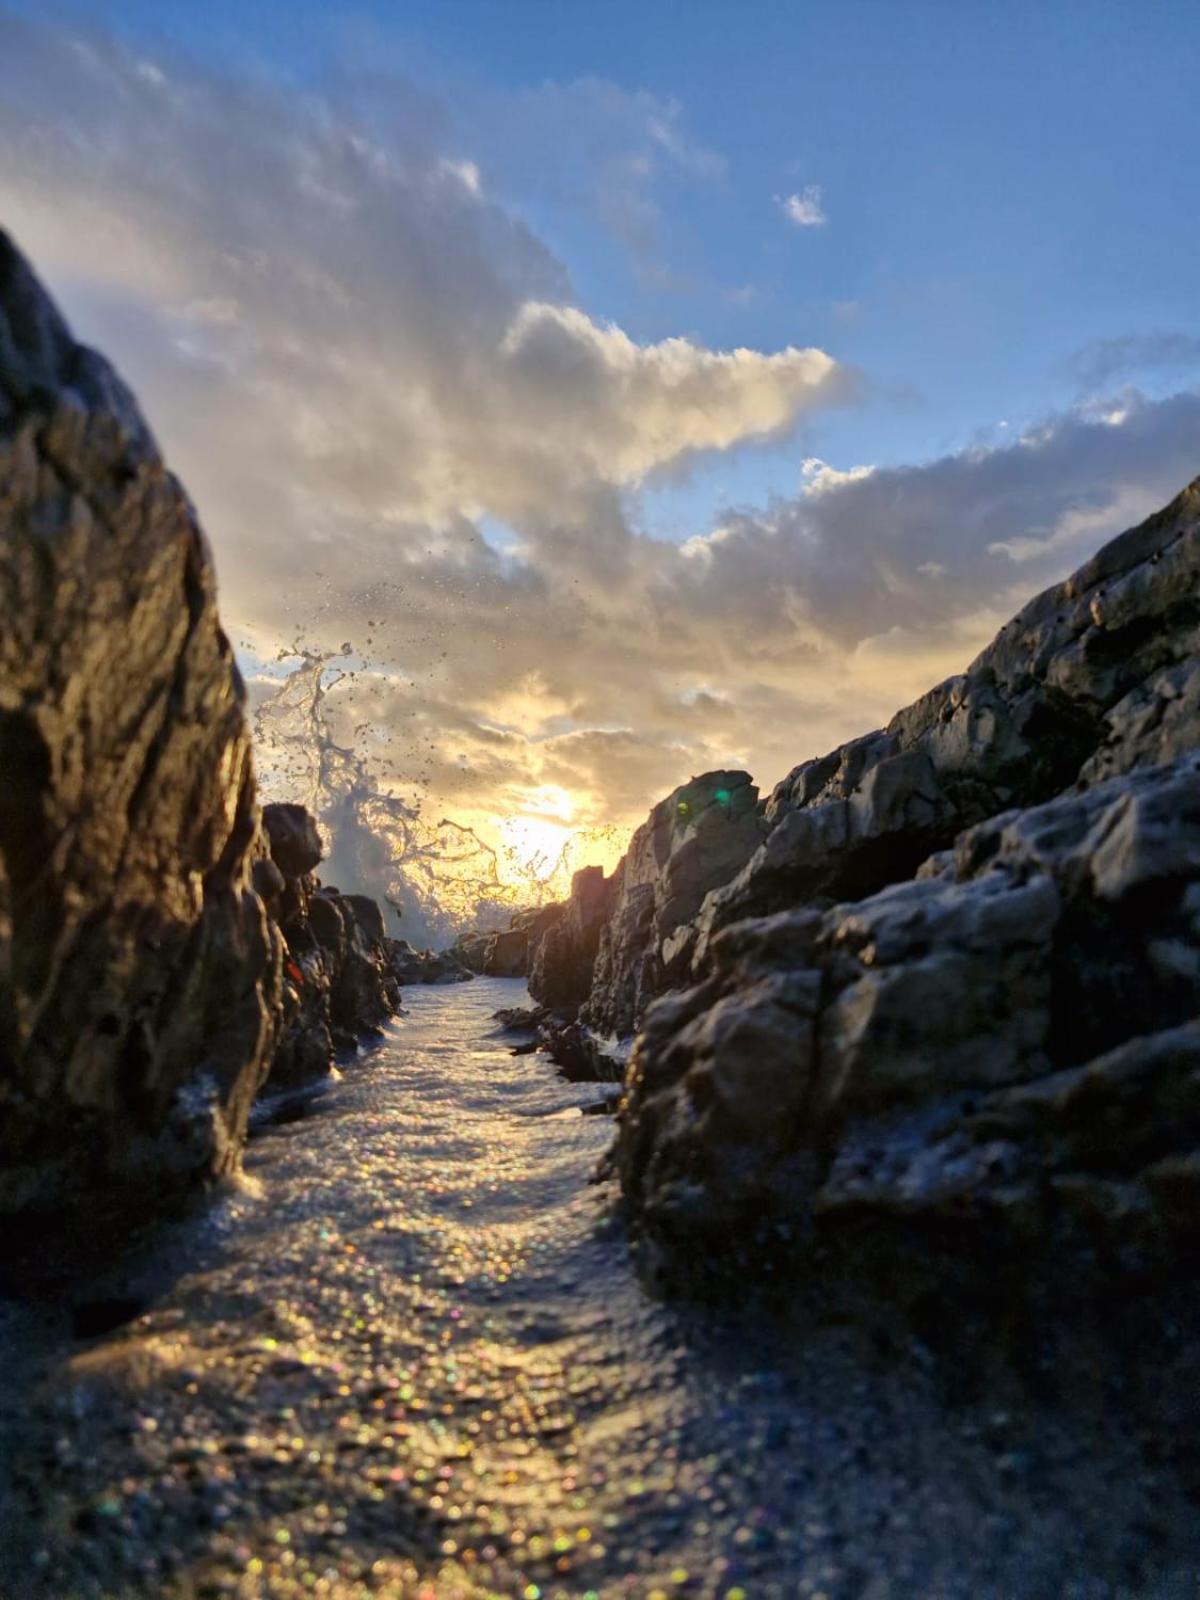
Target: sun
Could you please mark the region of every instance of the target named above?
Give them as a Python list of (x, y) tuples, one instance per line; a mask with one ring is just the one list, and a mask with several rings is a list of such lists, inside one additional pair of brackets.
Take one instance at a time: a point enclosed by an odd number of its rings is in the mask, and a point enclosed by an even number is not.
[(540, 879), (551, 876), (573, 834), (573, 830), (563, 823), (549, 818), (525, 815), (504, 818), (499, 824), (499, 830), (505, 846), (522, 870)]

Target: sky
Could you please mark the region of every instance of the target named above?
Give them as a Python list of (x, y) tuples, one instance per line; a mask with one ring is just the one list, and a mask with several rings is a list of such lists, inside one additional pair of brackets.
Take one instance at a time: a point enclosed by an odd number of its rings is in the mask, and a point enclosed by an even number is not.
[(328, 711), (382, 784), (530, 854), (570, 840), (606, 860), (653, 801), (693, 773), (744, 765), (767, 787), (796, 763), (870, 727), (969, 660), (1019, 604), (1200, 473), (1200, 132), (1189, 91), (1200, 63), (1200, 10), (1192, 3), (716, 3), (427, 0), (334, 7), (309, 0), (15, 4), (0, 3), (0, 221), (29, 254), (82, 338), (102, 348), (126, 377), (197, 506), (215, 552), (223, 613), (259, 700), (288, 665), (279, 650), (351, 651)]

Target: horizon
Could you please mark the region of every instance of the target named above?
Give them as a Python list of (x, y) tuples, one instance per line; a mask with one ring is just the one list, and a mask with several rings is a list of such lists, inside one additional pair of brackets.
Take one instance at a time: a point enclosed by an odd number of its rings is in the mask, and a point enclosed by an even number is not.
[(1, 216), (52, 286), (79, 337), (105, 351), (140, 399), (171, 465), (191, 490), (215, 553), (223, 612), (257, 710), (274, 694), (293, 645), (339, 661), (325, 710), (330, 738), (359, 757), (377, 795), (475, 830), (529, 894), (557, 857), (612, 867), (632, 827), (690, 773), (741, 767), (766, 791), (796, 764), (870, 728), (968, 662), (1020, 605), (1193, 478), (1200, 411), (1200, 334), (1188, 264), (1200, 239), (1200, 149), (1183, 97), (1160, 94), (1200, 39), (1194, 8), (1111, 4), (1039, 8), (751, 7), (732, 42), (719, 6), (606, 8), (604, 18), (475, 5), (358, 8), (328, 20), (319, 7), (172, 5), (0, 6)]

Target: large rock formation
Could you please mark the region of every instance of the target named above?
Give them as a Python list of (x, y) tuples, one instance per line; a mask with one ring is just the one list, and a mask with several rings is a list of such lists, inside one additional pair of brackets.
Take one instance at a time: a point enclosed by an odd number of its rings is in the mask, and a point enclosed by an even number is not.
[(694, 928), (693, 963), (701, 971), (711, 933), (736, 920), (796, 904), (853, 899), (910, 876), (929, 854), (950, 844), (960, 830), (1008, 808), (1040, 803), (1077, 781), (1167, 758), (1194, 745), (1200, 682), (1197, 637), (1200, 626), (1200, 479), (1162, 511), (1111, 542), (1073, 576), (1029, 602), (964, 673), (943, 683), (894, 717), (888, 727), (798, 766), (776, 787), (765, 807), (766, 838), (736, 877), (709, 897)]
[(578, 1014), (585, 1031), (604, 1038), (629, 1036), (647, 1003), (670, 983), (685, 978), (694, 940), (693, 921), (709, 891), (731, 879), (760, 844), (764, 830), (754, 785), (744, 771), (716, 771), (690, 780), (657, 805), (632, 837), (629, 848), (609, 879), (595, 866), (574, 874), (571, 896), (531, 944), (530, 989), (536, 1000), (560, 1013)]
[(493, 931), (474, 931), (461, 936), (447, 953), (470, 971), (480, 975), (502, 977), (527, 977), (531, 973), (538, 948), (547, 931), (556, 924), (563, 914), (564, 907), (556, 902), (545, 906), (524, 908), (512, 913), (508, 929)]
[(437, 952), (427, 949), (416, 949), (408, 940), (390, 940), (388, 944), (389, 969), (400, 984), (443, 985), (471, 980), (476, 974), (451, 950)]
[[(1114, 541), (1071, 579), (1034, 600), (962, 676), (940, 686), (879, 732), (795, 769), (768, 801), (766, 837), (733, 881), (708, 896), (689, 933), (694, 984), (649, 1008), (631, 1065), (614, 1160), (631, 1214), (670, 1271), (766, 1272), (799, 1255), (810, 1262), (848, 1238), (841, 1266), (874, 1263), (896, 1280), (900, 1263), (954, 1258), (986, 1276), (1003, 1254), (1099, 1269), (1169, 1267), (1200, 1222), (1200, 720), (1200, 482), (1161, 513)], [(900, 1229), (936, 1246), (927, 1258), (896, 1248)]]
[(285, 938), (283, 1031), (272, 1060), (268, 1082), (270, 1089), (293, 1088), (318, 1080), (331, 1070), (336, 1049), (355, 1050), (358, 1041), (373, 1036), (398, 1007), (400, 978), (395, 957), (396, 943), (387, 936), (383, 910), (373, 898), (358, 894), (340, 895), (336, 888), (321, 885), (314, 874), (324, 852), (316, 820), (299, 804), (272, 803), (263, 808), (263, 827), (270, 856), (255, 869), (271, 868), (277, 887), (267, 903)]
[(0, 233), (0, 1209), (57, 1206), (101, 1188), (158, 1186), (224, 1171), (235, 1163), (249, 1108), (271, 1056), (280, 1008), (280, 941), (250, 880), (258, 823), (242, 686), (218, 619), (209, 554), (188, 499), (166, 468), (129, 392), (101, 357), (77, 344), (20, 255)]
[(614, 873), (611, 915), (602, 933), (591, 989), (582, 1017), (601, 1034), (628, 1035), (648, 1001), (668, 984), (686, 975), (690, 941), (687, 930), (709, 891), (731, 879), (759, 844), (763, 830), (757, 804), (758, 791), (744, 771), (718, 771), (691, 780), (661, 802), (632, 837), (628, 851)]
[(531, 939), (533, 955), (529, 970), (529, 990), (538, 1002), (556, 1011), (575, 1012), (590, 992), (599, 943), (612, 904), (613, 886), (598, 866), (582, 868), (573, 875), (571, 895), (564, 906), (554, 908), (556, 915), (539, 927), (537, 940)]

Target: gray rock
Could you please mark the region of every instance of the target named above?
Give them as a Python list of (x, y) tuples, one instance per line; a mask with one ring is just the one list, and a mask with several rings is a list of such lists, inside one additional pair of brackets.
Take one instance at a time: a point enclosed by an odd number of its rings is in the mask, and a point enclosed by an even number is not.
[(614, 1160), (634, 1216), (674, 1254), (733, 1260), (739, 1272), (776, 1262), (781, 1227), (797, 1250), (867, 1217), (877, 1246), (897, 1223), (971, 1223), (977, 1251), (1015, 1242), (1044, 1251), (1065, 1240), (1136, 1239), (1141, 1253), (1170, 1259), (1171, 1235), (1193, 1226), (1193, 1155), (1200, 1143), (1200, 989), (1191, 957), (1200, 949), (1200, 752), (992, 819), (964, 833), (942, 871), (821, 912), (808, 907), (731, 925), (713, 938), (708, 979), (649, 1008), (631, 1065)]
[[(608, 887), (606, 920), (600, 934), (581, 1019), (602, 1035), (628, 1035), (650, 999), (687, 973), (694, 939), (693, 921), (710, 889), (729, 880), (747, 860), (762, 839), (763, 827), (757, 804), (757, 789), (744, 772), (718, 771), (690, 780), (656, 806), (634, 836)], [(590, 889), (592, 903), (598, 902), (598, 891)]]
[(1200, 479), (1161, 512), (1111, 542), (1075, 575), (1032, 600), (962, 675), (949, 679), (894, 717), (888, 727), (800, 765), (777, 786), (764, 807), (766, 839), (734, 878), (713, 890), (698, 916), (692, 948), (693, 972), (703, 974), (713, 933), (741, 918), (762, 915), (797, 904), (855, 899), (912, 876), (927, 857), (946, 848), (963, 829), (1011, 807), (1039, 804), (1076, 781), (1093, 782), (1147, 763), (1171, 759), (1200, 743), (1200, 600)]
[(217, 615), (211, 559), (191, 505), (163, 462), (130, 394), (103, 358), (78, 345), (13, 245), (0, 233), (0, 937), (0, 1209), (49, 1208), (119, 1190), (149, 1192), (226, 1171), (236, 1164), (250, 1105), (270, 1060), (280, 1013), (280, 942), (250, 878), (258, 820), (241, 682)]
[[(648, 1007), (633, 1056), (611, 1162), (640, 1235), (678, 1275), (689, 1261), (716, 1277), (764, 1273), (801, 1259), (839, 1284), (870, 1265), (897, 1292), (948, 1271), (979, 1285), (1002, 1258), (1017, 1277), (1045, 1272), (1175, 1270), (1180, 1238), (1196, 1226), (1200, 1056), (1200, 479), (1160, 513), (1112, 542), (1073, 577), (1033, 600), (962, 675), (936, 688), (881, 729), (793, 770), (763, 806), (764, 837), (743, 867), (673, 937), (672, 949), (690, 955), (692, 984)], [(652, 888), (641, 882), (640, 916), (649, 927)], [(653, 992), (653, 980), (630, 996), (632, 1010)]]

